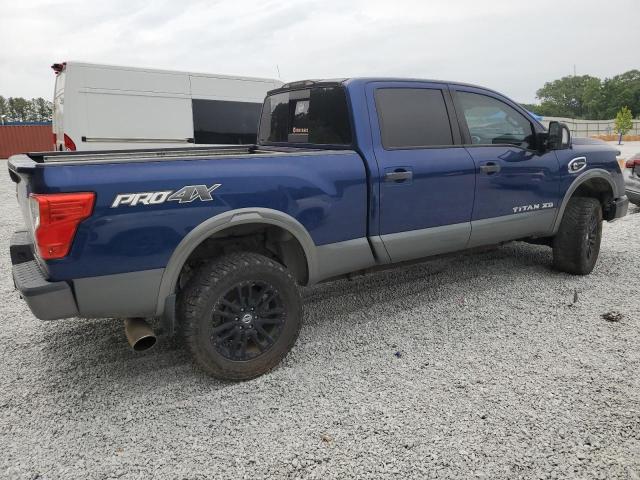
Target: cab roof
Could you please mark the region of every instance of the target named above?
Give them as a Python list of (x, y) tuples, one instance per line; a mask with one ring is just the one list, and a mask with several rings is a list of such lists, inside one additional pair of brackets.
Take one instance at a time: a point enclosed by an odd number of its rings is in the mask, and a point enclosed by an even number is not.
[(322, 86), (343, 85), (345, 86), (375, 82), (416, 82), (449, 85), (456, 85), (476, 88), (490, 91), (494, 91), (485, 87), (468, 83), (442, 80), (404, 77), (351, 77), (349, 78), (319, 79), (308, 79), (286, 83), (278, 88), (271, 91), (269, 93), (280, 91), (294, 90)]
[(321, 79), (311, 79), (285, 83), (281, 87), (267, 92), (267, 95), (294, 90), (299, 90), (312, 87), (333, 86), (343, 85), (346, 88), (362, 86), (374, 82), (385, 82), (410, 83), (414, 82), (456, 86), (467, 87), (484, 91), (490, 93), (507, 100), (518, 107), (521, 110), (527, 113), (528, 117), (541, 127), (544, 128), (541, 122), (517, 102), (497, 91), (478, 85), (462, 82), (428, 79), (401, 77), (353, 77), (349, 78)]

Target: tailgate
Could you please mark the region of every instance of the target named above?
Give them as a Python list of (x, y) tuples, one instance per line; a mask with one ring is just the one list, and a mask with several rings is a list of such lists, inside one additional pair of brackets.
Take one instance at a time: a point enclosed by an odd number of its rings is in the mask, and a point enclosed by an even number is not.
[(31, 189), (30, 180), (38, 164), (26, 155), (14, 155), (8, 159), (8, 166), (10, 177), (16, 184), (16, 197), (26, 226), (29, 232), (30, 237), (33, 238), (33, 226), (31, 218), (29, 196)]

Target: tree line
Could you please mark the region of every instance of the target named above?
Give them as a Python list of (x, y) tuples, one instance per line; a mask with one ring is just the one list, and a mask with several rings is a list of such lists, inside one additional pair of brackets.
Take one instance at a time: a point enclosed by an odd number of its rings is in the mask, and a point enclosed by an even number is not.
[(4, 123), (11, 122), (47, 122), (52, 121), (53, 103), (43, 98), (33, 98), (29, 100), (21, 97), (10, 97), (6, 98), (0, 95), (0, 116), (4, 115)]
[(546, 83), (536, 92), (536, 97), (540, 100), (540, 104), (524, 104), (523, 106), (534, 113), (545, 116), (569, 117), (578, 119), (607, 120), (613, 119), (623, 107), (627, 107), (637, 119), (640, 114), (640, 70), (634, 69), (610, 78), (601, 79), (590, 75), (574, 76), (569, 76)]

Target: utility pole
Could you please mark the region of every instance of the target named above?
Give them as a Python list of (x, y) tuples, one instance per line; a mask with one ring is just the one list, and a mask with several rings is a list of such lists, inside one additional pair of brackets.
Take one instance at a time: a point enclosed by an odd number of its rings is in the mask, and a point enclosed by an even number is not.
[(575, 78), (576, 74), (576, 66), (574, 63), (573, 68), (573, 75)]

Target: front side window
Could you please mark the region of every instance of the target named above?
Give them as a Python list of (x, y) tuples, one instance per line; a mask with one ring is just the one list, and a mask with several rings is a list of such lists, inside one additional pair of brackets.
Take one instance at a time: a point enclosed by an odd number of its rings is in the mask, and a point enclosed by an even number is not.
[(314, 87), (309, 89), (288, 91), (271, 95), (267, 97), (263, 106), (259, 137), (260, 143), (298, 143), (324, 145), (351, 145), (352, 138), (349, 114), (345, 92), (341, 86), (333, 87)]
[(448, 115), (442, 91), (438, 89), (389, 88), (377, 89), (375, 96), (383, 146), (388, 149), (401, 148), (413, 148), (439, 146), (448, 146), (453, 144), (452, 133)]
[(456, 92), (469, 130), (472, 144), (483, 145), (509, 144), (527, 148), (533, 147), (535, 137), (531, 122), (523, 115), (505, 103), (489, 96), (467, 92)]

